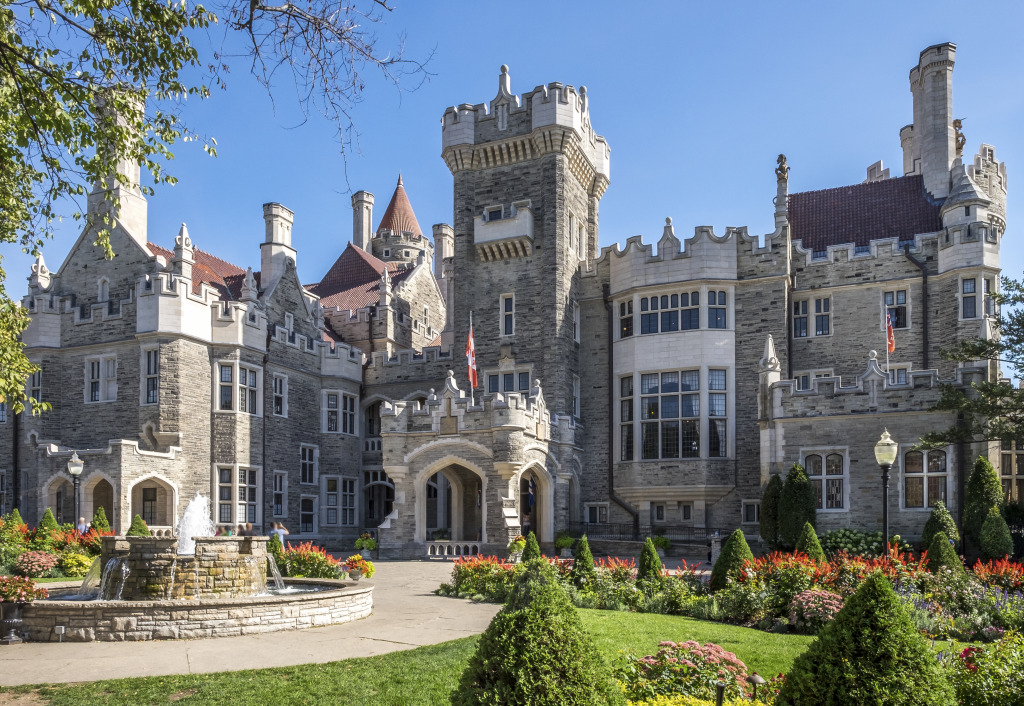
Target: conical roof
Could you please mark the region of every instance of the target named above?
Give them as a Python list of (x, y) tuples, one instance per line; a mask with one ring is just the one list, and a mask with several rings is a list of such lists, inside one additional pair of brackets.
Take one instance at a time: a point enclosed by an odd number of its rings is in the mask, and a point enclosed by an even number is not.
[(421, 237), (422, 233), (403, 185), (402, 177), (399, 175), (397, 186), (377, 229), (377, 234), (384, 230), (389, 230), (394, 233), (411, 232), (416, 237)]

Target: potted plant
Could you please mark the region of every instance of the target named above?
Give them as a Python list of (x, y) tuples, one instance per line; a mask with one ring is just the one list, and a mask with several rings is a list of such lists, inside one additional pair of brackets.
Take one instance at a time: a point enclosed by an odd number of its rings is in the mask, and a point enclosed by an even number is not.
[(509, 543), (508, 547), (509, 557), (510, 561), (515, 562), (519, 560), (526, 545), (526, 539), (522, 535), (518, 535)]
[(664, 559), (670, 546), (670, 539), (661, 535), (652, 537), (652, 542), (654, 545), (660, 558)]
[(0, 576), (0, 609), (2, 609), (2, 620), (0, 620), (0, 644), (8, 645), (23, 642), (17, 633), (23, 622), (23, 608), (25, 604), (37, 599), (44, 599), (48, 597), (46, 589), (36, 587), (34, 582), (30, 578), (17, 576)]
[(374, 551), (377, 547), (377, 542), (370, 533), (364, 533), (355, 541), (355, 549), (365, 551)]
[(353, 581), (358, 581), (364, 576), (371, 579), (375, 572), (375, 567), (371, 562), (363, 558), (361, 554), (357, 554), (348, 557), (344, 562), (344, 566), (348, 573), (348, 578)]
[(555, 542), (555, 548), (559, 550), (561, 558), (571, 558), (572, 556), (571, 549), (576, 540), (565, 531), (561, 531), (556, 535)]

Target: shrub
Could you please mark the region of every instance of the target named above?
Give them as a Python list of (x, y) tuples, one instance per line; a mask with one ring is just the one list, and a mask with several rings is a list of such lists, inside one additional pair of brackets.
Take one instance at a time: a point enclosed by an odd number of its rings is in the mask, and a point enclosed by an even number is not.
[(915, 706), (944, 705), (954, 702), (952, 691), (941, 667), (933, 655), (924, 637), (917, 632), (888, 580), (877, 572), (869, 576), (836, 617), (822, 629), (817, 638), (795, 661), (776, 700), (776, 706), (815, 704), (883, 704)]
[(645, 539), (644, 546), (641, 553), (638, 566), (637, 577), (637, 581), (649, 581), (660, 585), (663, 572), (663, 566), (652, 539), (649, 537)]
[(976, 546), (980, 547), (982, 527), (992, 506), (1002, 507), (1003, 501), (1003, 494), (1000, 480), (993, 466), (985, 456), (979, 456), (974, 465), (966, 487), (963, 512), (963, 525), (964, 536)]
[(41, 551), (28, 551), (21, 554), (17, 559), (15, 565), (15, 570), (18, 575), (31, 578), (41, 578), (49, 575), (56, 566), (58, 562), (58, 556), (49, 552)]
[(932, 573), (937, 573), (942, 568), (947, 568), (957, 572), (963, 572), (963, 565), (951, 544), (949, 539), (944, 532), (940, 531), (934, 535), (931, 543), (928, 548), (927, 569)]
[(45, 511), (43, 516), (39, 523), (38, 528), (47, 530), (48, 531), (52, 531), (61, 529), (49, 507)]
[[(716, 701), (685, 695), (678, 695), (666, 696), (660, 695), (652, 698), (629, 702), (630, 706), (715, 706)], [(764, 706), (764, 702), (760, 700), (755, 701), (742, 698), (728, 699), (723, 701), (723, 706)]]
[(1015, 633), (1008, 633), (1000, 641), (981, 647), (969, 646), (950, 660), (950, 678), (959, 703), (974, 706), (1024, 706), (1024, 638)]
[(18, 509), (14, 508), (4, 520), (5, 525), (9, 522), (12, 526), (19, 527), (23, 527), (25, 524)]
[(815, 634), (826, 624), (833, 620), (843, 606), (843, 598), (839, 595), (828, 591), (818, 590), (807, 590), (796, 595), (790, 603), (789, 616), (789, 622), (797, 631), (811, 634)]
[(320, 547), (314, 545), (309, 541), (293, 547), (290, 543), (285, 553), (285, 560), (289, 568), (289, 575), (297, 577), (336, 579), (342, 569), (341, 563)]
[(779, 505), (779, 532), (780, 544), (785, 548), (794, 548), (805, 523), (810, 523), (812, 527), (816, 527), (816, 501), (813, 487), (803, 467), (795, 463), (789, 473), (783, 487)]
[(725, 587), (729, 578), (736, 577), (744, 567), (744, 562), (753, 561), (753, 555), (746, 541), (742, 530), (738, 529), (732, 533), (723, 546), (720, 554), (712, 570), (709, 586), (712, 591), (716, 591)]
[[(824, 533), (820, 536), (819, 541), (826, 556), (832, 557), (841, 552), (845, 552), (851, 556), (876, 557), (884, 555), (883, 549), (884, 539), (881, 531), (871, 532), (853, 529), (841, 529)], [(909, 544), (894, 536), (889, 538), (891, 545), (895, 543), (899, 550), (905, 552), (911, 549)]]
[(743, 698), (747, 687), (746, 665), (732, 653), (713, 643), (700, 644), (695, 641), (678, 643), (665, 641), (660, 643), (657, 654), (641, 657), (627, 655), (624, 665), (618, 669), (616, 675), (628, 699), (633, 701), (660, 696), (682, 695), (714, 700), (715, 696), (715, 683), (720, 680), (726, 684), (725, 695), (731, 699)]
[(17, 576), (0, 576), (0, 601), (7, 603), (28, 603), (38, 599), (44, 599), (48, 597), (48, 592), (43, 588), (37, 588), (31, 579)]
[(521, 561), (526, 562), (534, 559), (538, 559), (542, 556), (539, 545), (539, 544), (535, 535), (532, 531), (527, 534), (525, 547), (522, 551)]
[(921, 544), (921, 548), (927, 550), (931, 545), (936, 532), (942, 532), (955, 543), (960, 541), (960, 536), (954, 519), (941, 499), (935, 503), (923, 530)]
[(781, 475), (773, 474), (767, 484), (763, 494), (760, 506), (760, 535), (770, 549), (775, 550), (780, 549), (779, 542), (779, 509), (783, 487)]
[(129, 529), (126, 534), (126, 536), (131, 536), (146, 537), (151, 536), (148, 526), (140, 515), (136, 514), (133, 519)]
[(652, 543), (656, 549), (665, 552), (669, 551), (671, 544), (671, 540), (665, 536), (659, 535), (651, 538)]
[(986, 585), (995, 586), (1007, 591), (1024, 592), (1024, 565), (1007, 559), (1002, 559), (983, 563), (979, 560), (972, 569), (975, 575)]
[(983, 560), (1003, 559), (1013, 554), (1014, 546), (1007, 524), (1000, 512), (998, 506), (992, 506), (981, 528), (980, 545)]
[(85, 576), (92, 564), (94, 559), (78, 552), (70, 551), (60, 554), (58, 565), (59, 570), (67, 577), (74, 578)]
[(812, 561), (821, 561), (825, 559), (825, 556), (813, 526), (808, 521), (804, 526), (796, 543), (795, 551), (805, 553)]
[(288, 576), (288, 569), (283, 545), (279, 534), (275, 533), (270, 535), (267, 548), (268, 553), (273, 559), (280, 573), (284, 576)]
[(0, 565), (7, 566), (13, 564), (19, 555), (26, 550), (27, 538), (27, 528), (21, 520), (20, 515), (16, 509), (0, 520)]
[(104, 507), (101, 505), (95, 510), (91, 525), (91, 529), (95, 529), (99, 532), (108, 532), (111, 530), (108, 519), (106, 515)]
[(563, 530), (556, 535), (555, 544), (556, 549), (560, 551), (566, 549), (570, 549), (575, 542), (574, 538), (568, 533)]
[(723, 618), (730, 622), (741, 624), (750, 624), (755, 623), (765, 617), (767, 610), (767, 593), (763, 588), (741, 583), (732, 583), (715, 594), (716, 601)]
[(570, 576), (574, 586), (581, 588), (593, 582), (596, 576), (593, 557), (589, 548), (589, 544), (585, 534), (580, 539), (576, 546), (574, 554), (574, 561)]
[(483, 595), (490, 600), (504, 602), (508, 597), (514, 584), (514, 566), (506, 561), (495, 556), (474, 556), (457, 558), (453, 565), (452, 576), (449, 583), (442, 586), (439, 592), (449, 595)]
[[(481, 637), (476, 651), (470, 660), (451, 699), (455, 706), (483, 704), (520, 704), (527, 706), (545, 704), (622, 704), (622, 697), (598, 651), (565, 593), (557, 584), (535, 577), (527, 583), (533, 587), (528, 597), (517, 588), (517, 597), (498, 613)], [(525, 571), (544, 572), (538, 566), (541, 562), (533, 559)]]

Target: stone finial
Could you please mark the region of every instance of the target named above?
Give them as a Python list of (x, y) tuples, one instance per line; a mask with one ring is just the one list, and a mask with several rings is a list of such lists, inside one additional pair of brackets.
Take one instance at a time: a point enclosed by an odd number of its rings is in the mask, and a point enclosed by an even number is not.
[(258, 298), (258, 289), (252, 268), (249, 266), (243, 280), (240, 299), (243, 301), (255, 302)]
[(951, 122), (955, 132), (955, 153), (957, 157), (961, 157), (966, 143), (966, 139), (962, 131), (962, 119), (955, 119)]
[(673, 222), (671, 217), (666, 217), (665, 222), (663, 233), (663, 237), (675, 237), (674, 230)]
[(876, 350), (870, 350), (869, 353), (869, 360), (877, 360), (878, 356), (878, 354)]
[(175, 239), (175, 243), (174, 250), (176, 255), (180, 252), (193, 250), (193, 244), (189, 235), (186, 224), (182, 222), (178, 233)]
[(500, 68), (499, 85), (499, 95), (502, 95), (506, 97), (511, 97), (510, 79), (509, 68), (507, 64), (503, 64)]
[(32, 265), (31, 270), (32, 273), (29, 278), (29, 287), (45, 290), (49, 287), (51, 279), (51, 275), (45, 263), (42, 253), (39, 253), (34, 264)]
[(762, 372), (777, 372), (781, 370), (781, 365), (776, 353), (773, 337), (770, 333), (767, 335), (763, 355), (759, 361), (759, 370)]
[(775, 172), (778, 181), (788, 181), (788, 176), (790, 169), (787, 163), (787, 159), (785, 154), (779, 154), (777, 160), (777, 167), (775, 168)]
[(324, 310), (321, 301), (318, 299), (313, 303), (312, 312), (314, 326), (320, 331), (326, 330), (326, 324), (324, 316)]

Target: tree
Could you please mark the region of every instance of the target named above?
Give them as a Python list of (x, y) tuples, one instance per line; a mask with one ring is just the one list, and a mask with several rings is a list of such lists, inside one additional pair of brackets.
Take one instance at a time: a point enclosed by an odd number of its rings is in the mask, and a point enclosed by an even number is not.
[(106, 515), (104, 507), (100, 504), (95, 511), (91, 525), (92, 528), (100, 532), (110, 532), (110, 527), (108, 519)]
[[(981, 440), (999, 440), (1024, 439), (1024, 390), (1014, 386), (1010, 379), (975, 382), (969, 391), (950, 384), (942, 386), (940, 399), (934, 409), (955, 412), (962, 416), (961, 422), (946, 429), (924, 435), (921, 440), (928, 446), (939, 446)], [(1024, 280), (1018, 281), (1004, 276), (1001, 281), (1001, 291), (990, 295), (998, 312), (997, 316), (989, 319), (990, 339), (972, 338), (960, 341), (953, 347), (941, 351), (948, 360), (968, 363), (980, 361), (999, 366), (1007, 376), (1024, 374)]]
[(1003, 495), (1002, 488), (998, 475), (989, 460), (984, 456), (979, 456), (976, 460), (965, 491), (964, 512), (964, 536), (976, 546), (980, 545), (982, 526), (990, 510), (994, 506), (1001, 508), (1003, 503)]
[(720, 554), (713, 567), (708, 587), (713, 591), (717, 591), (726, 587), (729, 578), (735, 577), (748, 561), (752, 562), (754, 558), (742, 530), (737, 529), (728, 538), (722, 548)]
[(55, 518), (50, 508), (47, 507), (42, 518), (39, 523), (38, 529), (50, 532), (61, 529)]
[(1001, 513), (998, 506), (992, 506), (982, 526), (979, 542), (983, 560), (998, 560), (1013, 554), (1013, 541), (1006, 522)]
[(136, 514), (133, 519), (129, 529), (125, 535), (131, 537), (148, 537), (152, 535), (146, 523), (140, 515)]
[(637, 577), (638, 582), (644, 580), (661, 584), (663, 576), (663, 565), (651, 538), (647, 536), (639, 559)]
[(763, 494), (760, 506), (760, 535), (771, 550), (779, 549), (779, 507), (783, 486), (783, 482), (780, 474), (773, 474), (770, 479)]
[(944, 532), (940, 531), (934, 534), (927, 550), (928, 557), (927, 568), (929, 572), (935, 573), (942, 568), (947, 568), (957, 573), (964, 574), (964, 567), (949, 538)]
[(526, 543), (520, 559), (522, 562), (526, 562), (532, 559), (537, 559), (542, 556), (537, 539), (533, 532), (529, 532), (526, 539)]
[(785, 548), (794, 548), (805, 523), (809, 523), (816, 528), (816, 502), (813, 487), (803, 467), (799, 464), (794, 464), (791, 469), (784, 484), (779, 505), (779, 526), (780, 544)]
[(596, 575), (593, 558), (586, 535), (583, 535), (577, 543), (574, 553), (574, 560), (570, 575), (573, 585), (579, 588), (582, 588), (589, 584), (595, 579)]
[(960, 536), (955, 521), (941, 500), (936, 502), (922, 532), (921, 548), (927, 549), (931, 546), (932, 540), (937, 533), (941, 531), (954, 543), (959, 542)]
[(815, 530), (813, 526), (808, 522), (806, 522), (796, 543), (795, 550), (806, 554), (811, 560), (818, 561), (823, 561), (825, 556)]
[[(177, 142), (201, 141), (209, 154), (216, 154), (216, 139), (202, 138), (182, 121), (181, 109), (187, 97), (208, 99), (211, 87), (225, 88), (229, 68), (219, 45), (249, 64), (249, 69), (267, 90), (285, 74), (297, 90), (299, 106), (307, 117), (315, 110), (337, 125), (343, 155), (355, 133), (350, 108), (360, 101), (367, 83), (364, 72), (374, 68), (395, 85), (409, 75), (426, 78), (425, 64), (404, 58), (403, 52), (380, 49), (370, 27), (392, 9), (387, 0), (312, 0), (302, 4), (265, 2), (261, 0), (214, 0), (213, 11), (194, 3), (157, 0), (8, 0), (0, 3), (0, 165), (0, 243), (15, 243), (37, 255), (69, 199), (78, 206), (72, 215), (95, 234), (95, 243), (110, 257), (109, 227), (120, 200), (117, 187), (149, 195), (158, 186), (176, 182), (165, 167)], [(0, 399), (15, 414), (29, 406), (35, 414), (48, 407), (25, 396), (24, 380), (37, 369), (26, 359), (19, 337), (29, 318), (4, 289), (5, 275), (0, 266)], [(83, 210), (80, 203), (94, 184), (111, 203), (103, 215)], [(135, 166), (140, 164), (152, 175), (154, 186), (142, 185)], [(220, 45), (209, 31), (216, 25), (224, 27)]]
[(955, 703), (951, 688), (940, 665), (923, 636), (918, 632), (888, 580), (878, 571), (866, 579), (833, 620), (825, 625), (815, 641), (795, 660), (775, 701), (776, 706), (802, 706), (806, 704), (888, 704), (894, 706), (923, 706)]

